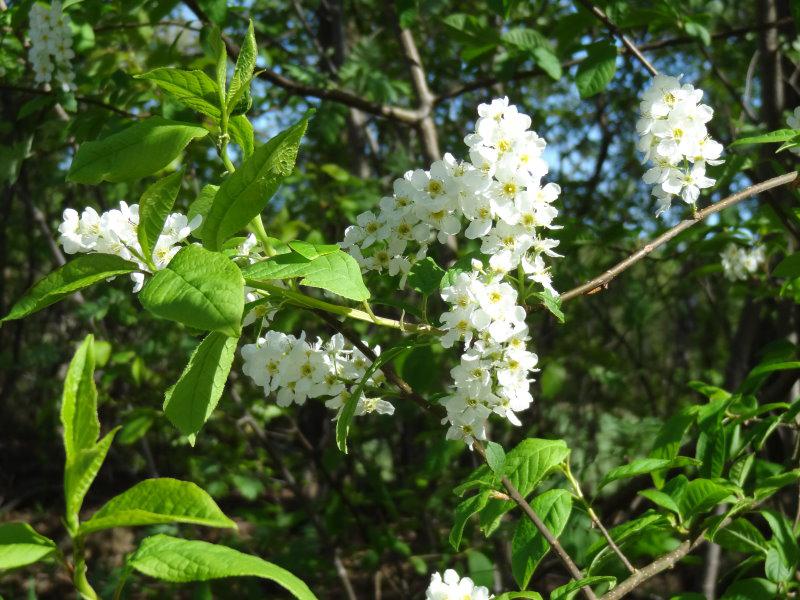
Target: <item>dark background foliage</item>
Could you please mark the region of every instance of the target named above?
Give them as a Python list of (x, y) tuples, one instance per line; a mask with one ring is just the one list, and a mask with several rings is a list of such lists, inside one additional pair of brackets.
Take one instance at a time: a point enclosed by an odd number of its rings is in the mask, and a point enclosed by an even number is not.
[[(188, 109), (164, 100), (152, 85), (131, 76), (158, 66), (210, 67), (203, 45), (212, 21), (232, 40), (240, 40), (250, 17), (255, 21), (262, 72), (252, 92), (257, 141), (264, 142), (312, 106), (318, 109), (301, 148), (297, 169), (264, 215), (269, 231), (278, 238), (336, 242), (357, 213), (372, 208), (406, 169), (424, 167), (439, 153), (466, 154), (462, 139), (474, 121), (477, 104), (503, 94), (533, 117), (534, 129), (548, 140), (549, 180), (561, 184), (559, 248), (564, 257), (553, 262), (557, 290), (565, 290), (601, 272), (681, 217), (683, 205), (657, 221), (635, 148), (638, 99), (650, 76), (621, 46), (614, 79), (603, 93), (582, 100), (575, 89), (575, 71), (589, 43), (611, 39), (603, 24), (569, 1), (466, 0), (384, 0), (120, 1), (83, 0), (66, 9), (75, 24), (77, 89), (73, 94), (36, 88), (25, 51), (29, 1), (10, 2), (0, 14), (0, 187), (0, 314), (36, 280), (64, 261), (54, 236), (65, 207), (107, 209), (121, 200), (134, 202), (148, 182), (86, 186), (64, 182), (75, 147), (152, 111), (187, 122), (198, 120)], [(57, 430), (61, 381), (76, 341), (91, 331), (101, 340), (100, 413), (104, 429), (124, 425), (86, 505), (90, 510), (141, 478), (159, 475), (185, 478), (205, 487), (240, 525), (240, 533), (216, 538), (278, 563), (302, 577), (321, 598), (344, 598), (346, 580), (359, 598), (420, 598), (431, 571), (453, 566), (487, 586), (511, 587), (508, 525), (486, 540), (476, 526), (467, 527), (467, 550), (455, 554), (446, 540), (457, 499), (450, 490), (478, 463), (460, 443), (446, 442), (438, 420), (399, 400), (395, 417), (373, 416), (356, 420), (347, 457), (336, 449), (330, 412), (318, 403), (280, 410), (234, 368), (228, 391), (192, 449), (160, 413), (164, 390), (176, 380), (197, 340), (190, 332), (146, 314), (122, 277), (0, 330), (0, 520), (24, 518), (49, 535), (58, 536), (63, 452)], [(718, 253), (730, 239), (755, 235), (765, 242), (773, 265), (800, 243), (800, 212), (793, 192), (781, 188), (699, 224), (612, 282), (606, 290), (565, 304), (566, 325), (539, 310), (530, 319), (534, 349), (541, 358), (534, 404), (520, 429), (495, 424), (491, 437), (509, 447), (526, 436), (563, 437), (573, 449), (574, 470), (591, 493), (606, 470), (647, 452), (660, 422), (700, 397), (686, 383), (697, 379), (731, 390), (767, 352), (795, 360), (800, 313), (766, 270), (751, 282), (730, 283), (722, 277)], [(715, 109), (711, 133), (725, 145), (745, 133), (783, 127), (787, 112), (800, 103), (800, 47), (796, 6), (790, 0), (600, 2), (661, 72), (679, 75), (706, 92), (705, 101)], [(786, 170), (797, 157), (766, 151), (728, 152), (709, 201)], [(703, 557), (704, 550), (638, 593), (640, 597), (667, 597), (672, 590), (697, 590), (733, 565)], [(423, 347), (401, 358), (398, 371), (424, 396), (442, 390), (455, 354)], [(276, 592), (260, 582), (228, 581), (188, 590), (135, 582), (132, 597), (257, 597), (270, 597)], [(62, 598), (70, 585), (37, 565), (0, 582), (0, 595)], [(190, 171), (177, 204), (184, 210), (205, 183), (219, 181), (221, 168), (210, 142), (193, 145), (184, 160)], [(109, 582), (140, 531), (109, 534), (90, 546), (95, 580)], [(646, 481), (605, 487), (596, 504), (612, 525), (643, 510), (636, 492)], [(556, 81), (537, 67), (529, 46), (507, 34), (522, 29), (551, 43), (564, 74)], [(274, 326), (286, 331), (330, 335), (323, 322), (303, 311), (282, 311)], [(761, 392), (761, 402), (794, 400), (795, 371), (773, 376)], [(548, 590), (566, 581), (561, 566), (549, 557), (534, 580), (534, 589)], [(392, 286), (369, 278), (378, 311), (394, 316)], [(793, 436), (786, 432), (765, 449), (769, 459), (780, 464), (791, 457)], [(565, 532), (564, 545), (579, 557), (594, 535), (577, 526)], [(352, 326), (374, 344), (391, 345), (397, 337), (362, 325)], [(668, 537), (643, 541), (635, 552), (650, 556), (674, 542)], [(795, 514), (796, 489), (778, 498), (787, 513)]]

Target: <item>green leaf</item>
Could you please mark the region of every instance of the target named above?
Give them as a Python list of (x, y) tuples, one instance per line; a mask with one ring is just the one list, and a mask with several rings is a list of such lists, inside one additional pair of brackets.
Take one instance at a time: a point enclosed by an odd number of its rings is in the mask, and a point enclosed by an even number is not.
[(219, 28), (215, 23), (209, 32), (208, 43), (211, 56), (215, 66), (215, 76), (217, 87), (219, 91), (219, 99), (218, 106), (222, 107), (225, 103), (227, 70), (227, 50)]
[(768, 550), (766, 540), (759, 530), (751, 523), (747, 520), (743, 518), (737, 518), (725, 527), (715, 532), (712, 539), (716, 543), (726, 549), (749, 554), (756, 552), (765, 556)]
[[(550, 550), (550, 545), (529, 519), (520, 519), (512, 541), (512, 570), (515, 580), (522, 590), (527, 587), (533, 574), (541, 561)], [(556, 538), (560, 536), (569, 518), (572, 506), (570, 494), (566, 490), (552, 489), (538, 496), (529, 504)]]
[[(505, 473), (524, 498), (531, 493), (544, 477), (560, 466), (569, 454), (569, 449), (563, 440), (553, 440), (530, 438), (525, 440), (506, 454)], [(513, 508), (514, 503), (510, 501), (492, 499), (481, 513), (481, 521), (487, 536), (499, 525), (500, 519), (504, 513)]]
[(86, 534), (109, 528), (137, 526), (171, 523), (187, 523), (211, 527), (226, 528), (236, 528), (236, 524), (224, 515), (212, 498), (203, 490), (193, 483), (169, 478), (156, 478), (143, 481), (108, 501), (87, 521), (80, 525), (79, 534)]
[(244, 228), (253, 218), (260, 214), (278, 188), (283, 179), (292, 172), (301, 139), (307, 127), (309, 115), (257, 148), (250, 157), (245, 160), (239, 169), (225, 178), (216, 195), (203, 227), (203, 238), (209, 248), (214, 249), (221, 247), (225, 240)]
[(31, 564), (43, 559), (56, 551), (56, 543), (52, 540), (39, 534), (28, 523), (18, 522), (0, 523), (0, 571), (12, 569)]
[(486, 446), (486, 460), (489, 467), (496, 475), (501, 476), (504, 470), (506, 458), (505, 452), (501, 445), (500, 445), (495, 442), (489, 441)]
[(137, 231), (138, 240), (142, 250), (142, 256), (148, 260), (152, 258), (153, 250), (164, 228), (164, 224), (172, 209), (181, 186), (181, 181), (184, 173), (183, 168), (170, 175), (157, 181), (146, 189), (139, 200), (139, 225)]
[(204, 137), (209, 132), (205, 129), (194, 125), (172, 121), (158, 116), (153, 116), (135, 123), (121, 131), (96, 141), (85, 142), (78, 149), (67, 176), (67, 180), (79, 183), (94, 184), (104, 181), (117, 182), (136, 180), (153, 174), (167, 166), (178, 156), (192, 139)]
[(291, 252), (277, 255), (250, 265), (246, 267), (242, 271), (246, 281), (267, 281), (277, 279), (283, 279), (303, 276), (311, 263), (310, 260), (295, 252)]
[(784, 581), (793, 575), (800, 560), (800, 547), (798, 547), (797, 537), (794, 533), (792, 524), (783, 514), (770, 510), (763, 510), (759, 512), (768, 523), (773, 535), (769, 543), (769, 550), (767, 555), (768, 567), (767, 576), (774, 581)]
[(84, 498), (103, 463), (116, 433), (120, 428), (116, 427), (92, 447), (83, 449), (77, 452), (73, 461), (67, 464), (65, 470), (64, 483), (66, 507), (66, 519), (68, 528), (74, 532), (78, 527), (78, 517)]
[(253, 23), (251, 19), (236, 62), (235, 68), (226, 97), (226, 104), (229, 114), (241, 98), (249, 88), (256, 65), (257, 49)]
[(222, 393), (233, 361), (238, 338), (230, 337), (218, 332), (213, 332), (206, 337), (193, 352), (187, 365), (176, 384), (169, 388), (165, 394), (164, 411), (169, 420), (186, 436), (196, 436), (217, 405)]
[(408, 274), (407, 281), (408, 285), (413, 289), (424, 295), (430, 295), (438, 290), (445, 272), (431, 257), (427, 257), (414, 263), (411, 267)]
[(561, 64), (558, 58), (551, 50), (546, 47), (538, 47), (533, 49), (531, 53), (536, 63), (548, 76), (557, 81), (561, 78), (563, 74)]
[(762, 134), (740, 138), (731, 143), (728, 147), (733, 147), (747, 145), (784, 142), (791, 139), (800, 134), (800, 131), (789, 129), (782, 129)]
[(612, 587), (616, 582), (616, 578), (612, 576), (594, 576), (584, 578), (580, 580), (574, 580), (565, 585), (555, 589), (550, 596), (550, 600), (570, 600), (576, 596), (582, 587), (587, 586), (592, 586), (601, 583), (610, 583)]
[(779, 362), (762, 363), (750, 371), (738, 390), (743, 394), (751, 394), (757, 391), (766, 380), (769, 375), (775, 372), (789, 370), (795, 370), (800, 369), (800, 361), (783, 361)]
[[(683, 409), (666, 421), (657, 434), (653, 447), (649, 454), (650, 457), (671, 459), (676, 457), (686, 432), (695, 420), (695, 416), (698, 410), (697, 406), (691, 406)], [(662, 487), (664, 480), (663, 474), (657, 473), (653, 473), (653, 480), (657, 487)]]
[(97, 393), (94, 380), (95, 359), (94, 352), (94, 339), (92, 335), (88, 335), (77, 349), (69, 365), (64, 383), (60, 416), (63, 429), (63, 438), (67, 464), (73, 462), (80, 451), (94, 446), (100, 431), (100, 425), (97, 415)]
[(681, 510), (681, 514), (685, 520), (697, 515), (706, 512), (727, 498), (732, 495), (732, 486), (722, 485), (711, 480), (699, 478), (689, 481), (677, 503)]
[(199, 195), (189, 206), (187, 214), (187, 219), (191, 221), (198, 215), (202, 217), (202, 222), (200, 227), (194, 230), (193, 235), (199, 239), (203, 240), (203, 226), (205, 223), (206, 217), (212, 205), (219, 186), (211, 184), (207, 184), (201, 190)]
[(357, 301), (365, 301), (370, 297), (370, 293), (364, 284), (359, 264), (353, 257), (340, 250), (336, 253), (322, 255), (310, 262), (303, 273), (304, 277), (300, 282), (301, 285), (324, 289), (349, 299)]
[(57, 302), (73, 293), (100, 281), (119, 275), (131, 273), (139, 269), (137, 265), (114, 255), (92, 253), (80, 255), (54, 271), (38, 282), (12, 307), (10, 311), (0, 322), (20, 319), (38, 311)]
[(164, 581), (177, 582), (203, 581), (236, 576), (253, 576), (271, 580), (280, 585), (300, 600), (317, 600), (305, 583), (281, 567), (251, 555), (245, 554), (231, 548), (202, 541), (186, 540), (159, 534), (144, 539), (137, 550), (130, 558), (128, 563), (131, 567), (144, 574)]
[(316, 244), (298, 240), (288, 242), (289, 248), (298, 254), (309, 260), (313, 260), (321, 256), (337, 253), (340, 249), (338, 244)]
[(535, 30), (528, 28), (521, 27), (508, 30), (502, 34), (501, 39), (506, 45), (510, 45), (518, 49), (529, 51), (539, 47), (549, 47), (549, 42), (542, 34)]
[(477, 495), (470, 497), (463, 501), (455, 508), (454, 515), (454, 524), (449, 536), (449, 542), (454, 549), (458, 552), (466, 523), (470, 517), (484, 508), (489, 500), (490, 490), (485, 490)]
[(699, 461), (688, 457), (677, 457), (672, 459), (648, 458), (638, 459), (629, 464), (614, 468), (605, 475), (599, 485), (599, 489), (612, 482), (621, 479), (630, 478), (650, 473), (657, 470), (662, 470), (700, 464)]
[(588, 55), (578, 66), (575, 81), (581, 97), (585, 99), (603, 91), (613, 78), (616, 71), (617, 50), (614, 44), (607, 42), (599, 42), (586, 47)]
[(145, 308), (157, 316), (175, 321), (197, 329), (216, 331), (235, 337), (240, 335), (242, 314), (244, 306), (244, 282), (241, 272), (233, 262), (222, 254), (209, 251), (195, 244), (183, 248), (173, 257), (167, 267), (157, 272), (139, 294), (139, 299)]
[[(616, 526), (609, 530), (609, 534), (619, 547), (625, 542), (631, 541), (654, 529), (660, 529), (669, 524), (667, 517), (652, 510), (648, 510), (641, 516)], [(587, 560), (591, 559), (589, 573), (593, 572), (602, 561), (600, 559), (611, 551), (605, 537), (600, 537), (590, 546), (586, 553)]]
[(779, 474), (757, 481), (753, 495), (756, 501), (762, 501), (772, 495), (785, 486), (790, 485), (800, 480), (800, 469), (797, 469)]
[(351, 422), (364, 389), (369, 378), (382, 366), (390, 362), (407, 350), (421, 344), (420, 340), (408, 340), (381, 352), (366, 370), (358, 384), (352, 391), (337, 417), (336, 430), (336, 440), (337, 446), (341, 452), (347, 454), (347, 446), (346, 442)]
[(495, 597), (495, 600), (515, 600), (519, 599), (542, 600), (542, 596), (538, 592), (528, 591), (514, 591), (510, 592), (506, 592)]
[(218, 84), (201, 70), (185, 70), (168, 67), (161, 67), (143, 74), (136, 75), (135, 78), (148, 80), (153, 82), (171, 98), (200, 113), (219, 121), (220, 115), (220, 109), (218, 105), (219, 93)]
[(241, 147), (244, 158), (250, 157), (253, 153), (255, 148), (254, 131), (252, 125), (245, 115), (238, 115), (230, 118), (228, 125), (230, 134), (233, 141)]
[(775, 598), (777, 590), (775, 584), (765, 579), (756, 578), (738, 580), (726, 589), (725, 593), (721, 596), (720, 600), (763, 600)]
[(640, 495), (650, 500), (655, 504), (661, 507), (671, 511), (677, 514), (680, 514), (680, 510), (673, 498), (669, 495), (659, 490), (653, 489), (649, 489), (638, 492)]
[(559, 296), (553, 294), (552, 292), (546, 290), (542, 292), (537, 292), (532, 295), (541, 300), (544, 307), (557, 318), (560, 323), (565, 323), (565, 316), (561, 308), (561, 300)]

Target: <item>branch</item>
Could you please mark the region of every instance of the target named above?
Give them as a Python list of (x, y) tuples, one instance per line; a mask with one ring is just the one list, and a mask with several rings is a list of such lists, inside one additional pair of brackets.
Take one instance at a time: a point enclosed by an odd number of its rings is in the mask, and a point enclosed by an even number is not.
[[(295, 95), (334, 101), (363, 111), (407, 124), (416, 124), (424, 117), (424, 113), (418, 110), (373, 102), (346, 90), (308, 85), (289, 78), (270, 69), (259, 70), (258, 77), (268, 81), (282, 88)], [(212, 25), (211, 20), (196, 0), (184, 0), (184, 4), (195, 14), (200, 21), (207, 25)], [(239, 52), (239, 46), (223, 33), (222, 38), (225, 44), (228, 55), (235, 60)]]
[[(506, 476), (502, 476), (501, 481), (509, 496), (533, 523), (538, 530), (554, 550), (565, 567), (574, 580), (579, 580), (583, 578), (583, 574), (560, 543), (510, 480)], [(474, 440), (474, 447), (488, 465), (488, 462), (483, 445), (478, 440)], [(581, 589), (588, 600), (598, 600), (590, 586), (583, 586)]]
[(608, 17), (602, 9), (592, 4), (590, 0), (576, 0), (590, 12), (602, 22), (603, 22), (612, 34), (620, 39), (629, 52), (632, 53), (653, 76), (659, 75), (655, 68), (646, 58), (638, 48), (622, 32)]
[(439, 147), (437, 130), (431, 113), (435, 102), (435, 96), (429, 89), (426, 75), (418, 49), (410, 29), (401, 28), (398, 21), (397, 27), (399, 40), (409, 71), (412, 83), (419, 102), (419, 110), (422, 114), (418, 124), (420, 138), (425, 156), (429, 161), (433, 162), (441, 159), (441, 152)]
[[(75, 96), (76, 101), (86, 104), (94, 105), (130, 118), (138, 118), (148, 115), (142, 114), (136, 114), (117, 107), (95, 98), (83, 96)], [(24, 93), (49, 96), (54, 95), (53, 91), (35, 88), (30, 88), (12, 85), (1, 84), (0, 89)]]
[[(472, 91), (491, 87), (500, 82), (513, 82), (540, 76), (546, 73), (540, 68), (531, 69), (518, 71), (508, 78), (492, 77), (481, 78), (453, 88), (437, 96), (435, 102), (436, 104)], [(716, 40), (742, 36), (748, 33), (785, 25), (793, 22), (791, 16), (780, 20), (758, 25), (731, 29), (711, 34), (711, 39)], [(638, 46), (640, 51), (655, 50), (697, 42), (697, 38), (686, 36), (682, 36), (645, 43)], [(561, 63), (562, 70), (566, 70), (580, 63), (581, 60), (571, 59)], [(624, 54), (629, 52), (628, 47), (621, 47), (619, 53)]]
[(595, 293), (607, 288), (610, 281), (654, 251), (655, 249), (673, 239), (680, 233), (711, 215), (737, 204), (744, 200), (768, 190), (795, 182), (798, 177), (798, 172), (794, 171), (751, 186), (697, 212), (692, 218), (686, 219), (662, 234), (628, 257), (593, 279), (566, 292), (560, 296), (562, 303), (582, 295)]

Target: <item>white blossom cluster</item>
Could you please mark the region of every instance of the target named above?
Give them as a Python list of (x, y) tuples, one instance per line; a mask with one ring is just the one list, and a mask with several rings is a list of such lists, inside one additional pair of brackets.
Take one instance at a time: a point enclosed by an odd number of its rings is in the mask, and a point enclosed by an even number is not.
[(479, 106), (475, 131), (464, 138), (469, 150), (469, 160), (459, 161), (450, 154), (432, 164), (429, 171), (419, 169), (409, 172), (394, 182), (393, 195), (382, 198), (377, 213), (368, 211), (358, 215), (356, 224), (347, 228), (342, 246), (367, 270), (401, 275), (401, 288), (412, 264), (426, 256), (429, 244), (435, 239), (442, 243), (450, 236), (460, 232), (463, 218), (470, 222), (464, 233), (467, 238), (481, 240), (481, 252), (490, 256), (489, 263), (494, 270), (504, 273), (521, 266), (529, 278), (552, 291), (551, 278), (542, 255), (559, 256), (553, 251), (558, 242), (542, 235), (542, 230), (554, 229), (553, 221), (559, 212), (552, 204), (560, 193), (560, 187), (552, 182), (542, 186), (541, 179), (549, 170), (542, 156), (546, 142), (530, 129), (531, 119), (503, 98)]
[[(325, 405), (338, 412), (336, 417), (371, 365), (369, 360), (360, 350), (348, 346), (340, 333), (325, 342), (318, 338), (313, 344), (305, 339), (305, 332), (299, 337), (270, 330), (255, 343), (242, 346), (243, 372), (264, 389), (265, 395), (274, 393), (278, 405), (285, 408), (293, 404), (303, 405), (310, 398), (327, 398)], [(395, 407), (390, 403), (377, 397), (367, 397), (367, 389), (379, 387), (383, 382), (383, 374), (377, 370), (367, 381), (364, 392), (358, 402), (355, 415), (361, 415), (374, 412), (392, 415)], [(380, 348), (376, 346), (375, 351), (379, 354)]]
[(743, 248), (733, 243), (729, 243), (720, 255), (723, 272), (726, 278), (732, 281), (745, 280), (751, 275), (756, 272), (765, 259), (765, 250), (764, 246), (758, 245), (751, 248)]
[(659, 202), (657, 216), (668, 210), (674, 197), (679, 195), (685, 203), (696, 205), (701, 189), (712, 187), (716, 180), (706, 176), (706, 166), (721, 164), (722, 145), (709, 136), (706, 126), (713, 116), (713, 109), (702, 103), (703, 91), (695, 88), (690, 84), (681, 84), (678, 77), (656, 75), (649, 89), (645, 91), (640, 107), (641, 116), (636, 125), (640, 137), (638, 148), (643, 154), (643, 162), (651, 162), (652, 166), (643, 176), (644, 183), (655, 185), (652, 192)]
[(69, 17), (62, 12), (60, 0), (54, 0), (49, 9), (39, 2), (33, 4), (29, 13), (30, 27), (29, 36), (31, 43), (29, 58), (34, 70), (35, 82), (45, 84), (54, 80), (60, 83), (65, 90), (74, 89), (74, 73), (70, 61), (75, 55), (72, 45), (72, 34)]
[[(99, 214), (94, 208), (86, 207), (81, 215), (74, 209), (66, 209), (63, 214), (63, 220), (58, 229), (60, 233), (59, 241), (67, 254), (86, 253), (92, 252), (116, 255), (124, 259), (137, 263), (141, 271), (130, 275), (134, 283), (134, 292), (140, 291), (144, 283), (145, 273), (151, 272), (138, 241), (137, 232), (139, 224), (139, 204), (129, 205), (122, 200), (118, 209), (113, 209)], [(190, 223), (185, 215), (176, 212), (169, 215), (166, 220), (162, 231), (154, 246), (150, 259), (156, 270), (163, 269), (180, 249), (180, 243), (188, 237), (192, 231), (200, 225), (201, 217), (197, 216)]]
[(539, 357), (525, 348), (529, 339), (525, 310), (516, 304), (517, 290), (500, 276), (484, 273), (478, 263), (472, 271), (459, 274), (451, 285), (441, 291), (442, 298), (452, 306), (440, 317), (445, 333), (441, 340), (443, 347), (450, 347), (457, 341), (463, 341), (465, 348), (458, 365), (451, 370), (454, 389), (440, 401), (447, 413), (442, 422), (449, 424), (447, 439), (462, 439), (471, 446), (475, 439), (486, 440), (485, 423), (493, 412), (515, 425), (521, 424), (515, 413), (527, 409), (533, 401), (529, 388), (531, 374), (535, 369)]
[[(800, 130), (800, 105), (793, 110), (795, 111), (787, 117), (787, 124), (789, 128), (796, 130)], [(795, 154), (800, 155), (800, 146), (796, 146), (788, 150)]]
[(438, 572), (433, 574), (425, 595), (425, 600), (489, 600), (494, 597), (485, 586), (476, 586), (472, 580), (468, 577), (460, 578), (455, 570), (449, 569), (445, 571), (443, 576)]

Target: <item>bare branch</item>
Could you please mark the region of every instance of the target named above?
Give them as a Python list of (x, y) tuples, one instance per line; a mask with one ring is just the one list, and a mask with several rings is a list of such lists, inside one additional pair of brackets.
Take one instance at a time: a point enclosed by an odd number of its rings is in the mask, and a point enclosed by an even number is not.
[(617, 276), (647, 256), (660, 246), (666, 243), (688, 228), (703, 220), (707, 217), (765, 191), (795, 182), (798, 177), (797, 171), (775, 177), (749, 187), (705, 208), (697, 212), (693, 217), (682, 221), (653, 240), (634, 253), (595, 278), (566, 292), (560, 296), (562, 303), (585, 294), (595, 293), (607, 288), (609, 282)]
[(608, 17), (603, 10), (591, 3), (590, 0), (576, 0), (590, 12), (602, 22), (603, 22), (612, 34), (620, 39), (629, 52), (632, 53), (653, 76), (659, 75), (655, 68), (646, 58), (638, 48), (622, 32)]
[(438, 135), (432, 114), (435, 101), (435, 96), (429, 89), (425, 72), (420, 55), (412, 34), (410, 30), (404, 28), (400, 28), (398, 23), (398, 36), (405, 59), (407, 63), (413, 86), (419, 102), (419, 110), (422, 114), (421, 118), (418, 123), (418, 128), (425, 156), (431, 162), (442, 159), (438, 141)]

